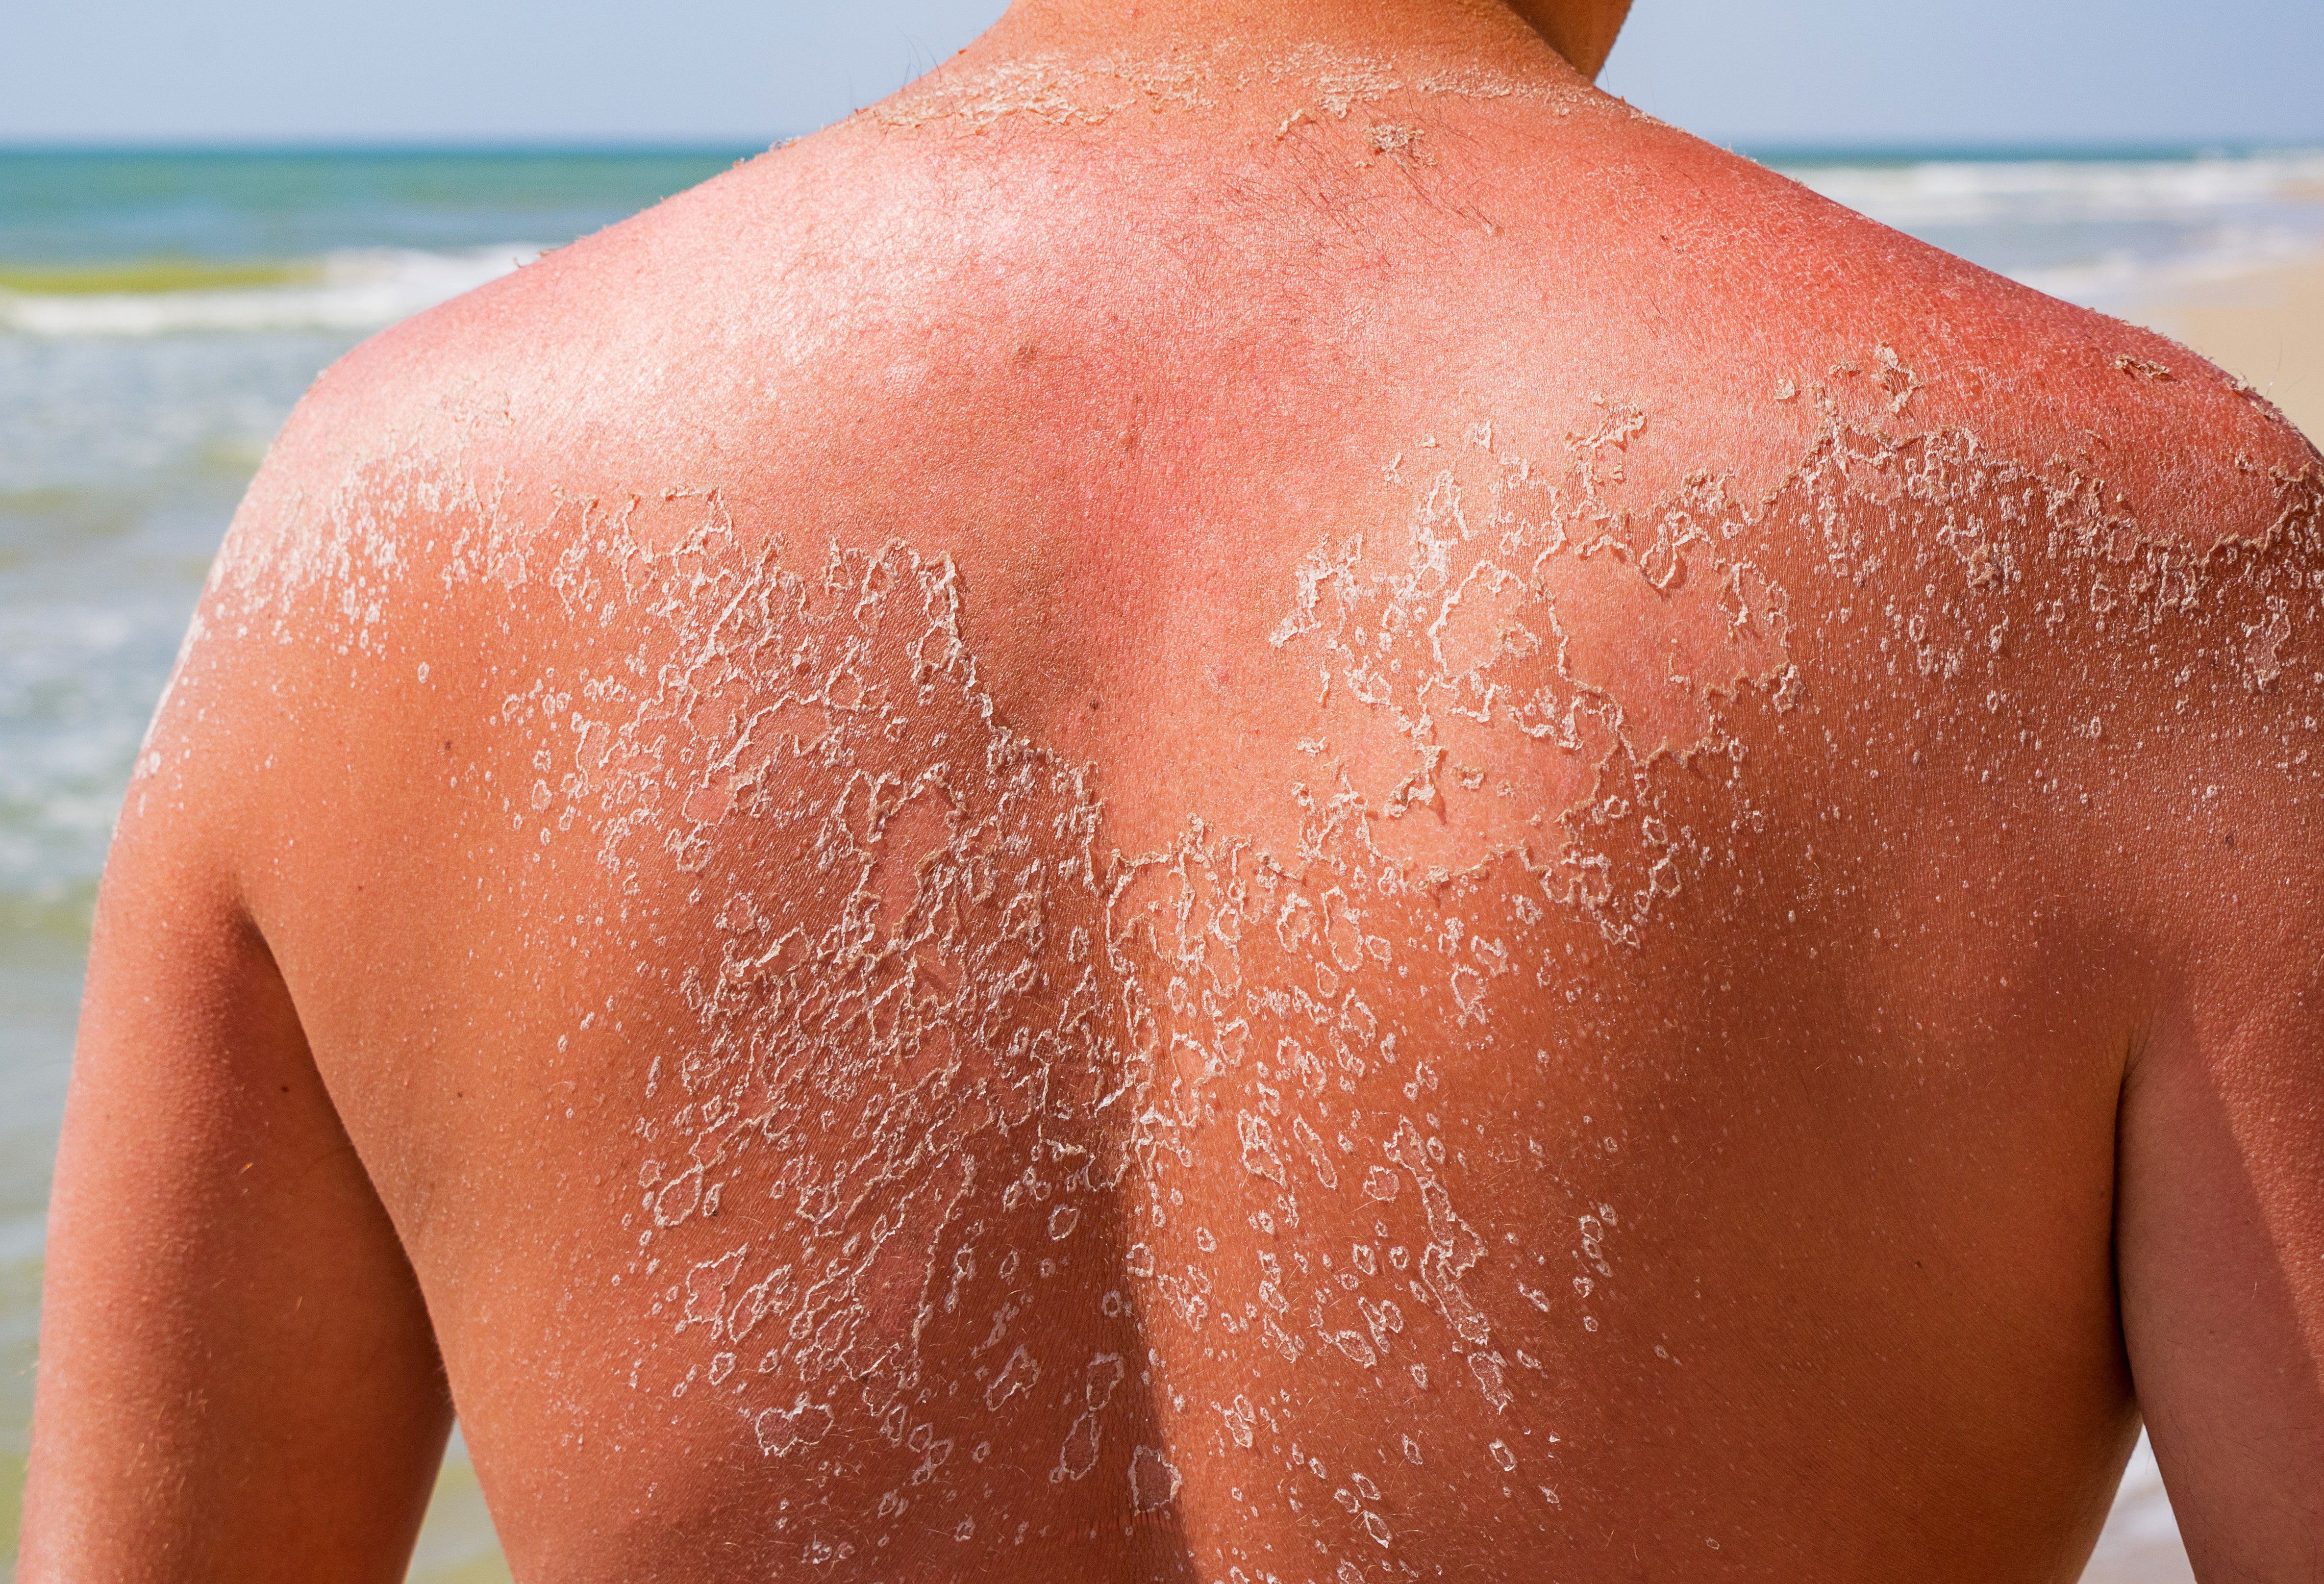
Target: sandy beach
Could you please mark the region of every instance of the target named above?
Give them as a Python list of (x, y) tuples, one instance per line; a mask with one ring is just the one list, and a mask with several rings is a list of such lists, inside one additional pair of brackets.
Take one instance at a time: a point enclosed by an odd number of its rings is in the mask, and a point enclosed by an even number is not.
[(2163, 332), (2250, 383), (2314, 441), (2324, 443), (2324, 255), (2297, 263), (2255, 271), (2187, 287), (2139, 306), (2124, 317)]
[(2113, 1510), (2080, 1584), (2193, 1584), (2193, 1575), (2149, 1442), (2142, 1436), (2126, 1469)]

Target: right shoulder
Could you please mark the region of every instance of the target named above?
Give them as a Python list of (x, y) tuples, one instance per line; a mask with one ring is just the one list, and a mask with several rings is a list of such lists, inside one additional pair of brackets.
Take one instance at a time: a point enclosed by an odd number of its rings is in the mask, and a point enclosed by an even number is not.
[(1788, 589), (1793, 657), (1858, 735), (1895, 732), (1955, 773), (1926, 783), (1933, 816), (2051, 833), (2059, 861), (2113, 871), (2163, 913), (2213, 915), (2205, 888), (2232, 833), (2238, 852), (2268, 840), (2287, 875), (2324, 861), (2324, 821), (2309, 832), (2324, 744), (2324, 456), (2246, 383), (2157, 334), (2040, 293), (1893, 232), (1731, 156), (1669, 133), (1670, 236), (1690, 214), (1724, 240), (1727, 274), (1702, 280), (1697, 320), (1732, 336), (1734, 349), (1695, 407), (1760, 413), (1785, 449), (1751, 480), (1765, 555)]

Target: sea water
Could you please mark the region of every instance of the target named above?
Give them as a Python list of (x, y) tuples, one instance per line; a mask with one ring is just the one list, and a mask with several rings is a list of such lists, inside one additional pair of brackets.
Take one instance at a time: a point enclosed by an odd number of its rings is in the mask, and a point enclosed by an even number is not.
[[(715, 173), (751, 151), (0, 152), (0, 1556), (13, 1557), (30, 1416), (47, 1188), (65, 1087), (89, 916), (110, 825), (142, 731), (233, 506), (287, 412), (319, 370), (370, 333)], [(2107, 155), (2036, 152), (1766, 152), (1763, 158), (1829, 197), (2043, 290), (2114, 311), (2264, 263), (2324, 255), (2324, 150), (2119, 151)], [(503, 1578), (476, 1484), (456, 1444), (414, 1562), (415, 1579)], [(2090, 1578), (2187, 1578), (2153, 1463), (2142, 1446)]]

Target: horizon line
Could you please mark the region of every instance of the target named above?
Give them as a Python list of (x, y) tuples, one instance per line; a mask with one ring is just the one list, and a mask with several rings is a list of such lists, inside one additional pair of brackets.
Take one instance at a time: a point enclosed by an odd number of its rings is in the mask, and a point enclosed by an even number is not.
[[(810, 133), (651, 137), (267, 137), (0, 138), (0, 156), (476, 157), (481, 156), (724, 157), (765, 152)], [(2309, 137), (2064, 138), (1957, 138), (1696, 136), (1761, 163), (2073, 161), (2177, 160), (2209, 154), (2242, 157), (2268, 152), (2324, 152), (2324, 131)]]
[(151, 138), (0, 138), (0, 154), (115, 154), (135, 155), (214, 154), (296, 155), (371, 154), (727, 154), (744, 150), (761, 151), (797, 139), (802, 133), (723, 136), (648, 138), (477, 137), (474, 138), (364, 137), (263, 138), (156, 137)]

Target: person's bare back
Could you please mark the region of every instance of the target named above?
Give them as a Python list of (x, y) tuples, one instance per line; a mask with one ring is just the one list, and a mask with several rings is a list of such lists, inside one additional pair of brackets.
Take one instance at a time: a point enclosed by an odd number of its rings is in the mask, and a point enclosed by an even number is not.
[(1289, 13), (1223, 45), (1165, 14), (1104, 40), (1034, 10), (899, 97), (374, 341), (318, 385), (237, 519), (134, 784), (106, 887), (56, 1209), (25, 1575), (394, 1575), (448, 1423), (436, 1350), (519, 1579), (2072, 1579), (2144, 1411), (2200, 1572), (2288, 1579), (2318, 1565), (2319, 1239), (2313, 866), (2324, 486), (2315, 453), (2256, 400), (2180, 349), (1935, 254), (1602, 97), (1512, 16), (1420, 7), (1369, 40)]

